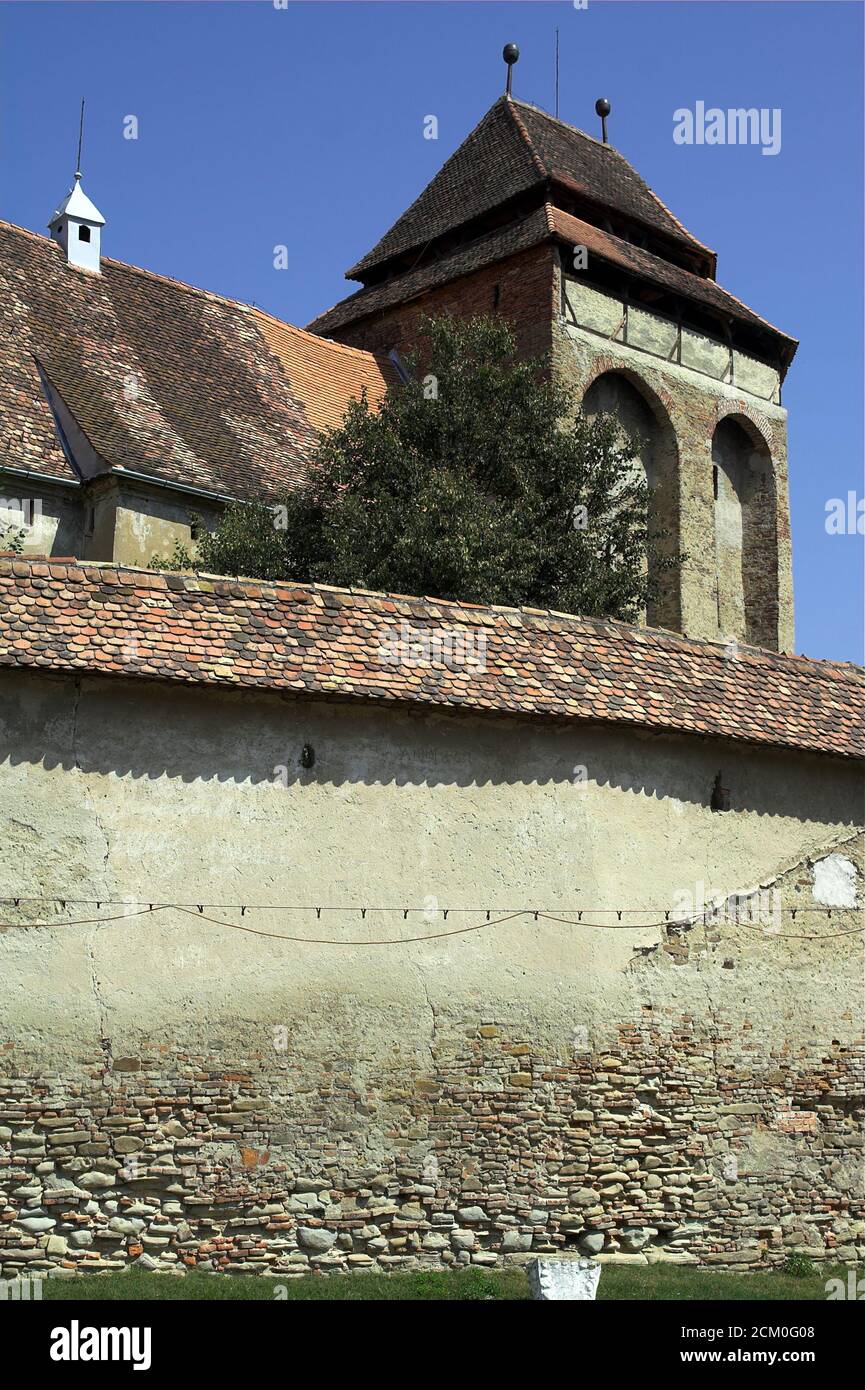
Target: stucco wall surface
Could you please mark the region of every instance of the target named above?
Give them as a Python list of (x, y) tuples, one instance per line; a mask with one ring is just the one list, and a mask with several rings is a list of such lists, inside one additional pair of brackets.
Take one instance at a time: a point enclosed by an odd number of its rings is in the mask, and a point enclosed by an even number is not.
[(70, 491), (63, 491), (49, 485), (42, 488), (0, 470), (0, 543), (8, 545), (13, 536), (21, 536), (22, 554), (77, 555), (83, 551), (83, 509), (80, 497)]
[[(861, 774), (853, 764), (603, 728), (423, 712), (6, 672), (0, 678), (0, 896), (8, 899), (0, 932), (0, 1269), (3, 1275), (149, 1264), (296, 1272), (421, 1262), (489, 1264), (572, 1247), (609, 1259), (779, 1263), (791, 1248), (851, 1260), (863, 1234), (856, 1059), (861, 1040)], [(749, 921), (702, 914), (703, 905), (731, 892), (750, 893)], [(732, 809), (713, 813), (708, 802), (719, 769)], [(137, 912), (152, 901), (190, 904), (190, 911)], [(571, 925), (528, 914), (496, 924), (519, 907), (551, 912)], [(252, 912), (261, 903), (305, 905), (304, 912)]]

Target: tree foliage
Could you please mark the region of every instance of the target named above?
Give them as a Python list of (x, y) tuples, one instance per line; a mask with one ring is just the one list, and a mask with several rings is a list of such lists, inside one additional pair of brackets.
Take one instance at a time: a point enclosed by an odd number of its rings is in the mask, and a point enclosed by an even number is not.
[(22, 554), (26, 532), (23, 528), (18, 528), (13, 525), (5, 527), (0, 527), (0, 553)]
[[(439, 318), (425, 320), (422, 356), (412, 361), (408, 381), (390, 388), (377, 412), (364, 397), (351, 403), (341, 426), (322, 435), (309, 484), (272, 508), (262, 503), (229, 505), (215, 530), (200, 537), (198, 567), (219, 573), (332, 584), (482, 603), (532, 606), (632, 620), (653, 596), (658, 576), (681, 561), (657, 556), (647, 569), (646, 550), (660, 538), (647, 535), (648, 489), (635, 459), (639, 442), (626, 439), (615, 419), (574, 413), (567, 389), (544, 370), (544, 362), (519, 360), (511, 329), (499, 318)], [(177, 566), (190, 564), (190, 556), (178, 548), (173, 558)]]

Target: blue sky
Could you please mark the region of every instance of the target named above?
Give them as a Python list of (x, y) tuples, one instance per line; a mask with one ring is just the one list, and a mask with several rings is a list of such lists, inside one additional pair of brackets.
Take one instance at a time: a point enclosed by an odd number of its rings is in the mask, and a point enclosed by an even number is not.
[[(862, 660), (862, 537), (826, 534), (826, 500), (863, 492), (862, 6), (854, 0), (728, 0), (592, 0), (580, 11), (568, 0), (498, 3), (335, 0), (275, 7), (270, 0), (126, 3), (0, 3), (0, 217), (39, 231), (69, 184), (74, 165), (79, 100), (87, 96), (83, 184), (107, 218), (103, 253), (248, 301), (300, 325), (352, 290), (342, 275), (406, 207), (503, 89), (502, 44), (514, 39), (523, 51), (514, 75), (516, 95), (553, 109), (555, 28), (561, 32), (561, 117), (595, 132), (594, 99), (611, 99), (610, 137), (691, 231), (719, 252), (719, 282), (802, 343), (783, 394), (790, 416), (790, 460), (798, 650), (813, 656)], [(783, 141), (776, 157), (749, 146), (681, 146), (672, 141), (673, 111), (701, 100), (708, 106), (781, 108)], [(438, 116), (439, 140), (423, 139), (424, 116)], [(288, 246), (288, 269), (274, 270), (273, 247)], [(138, 117), (139, 139), (122, 138), (127, 115)]]

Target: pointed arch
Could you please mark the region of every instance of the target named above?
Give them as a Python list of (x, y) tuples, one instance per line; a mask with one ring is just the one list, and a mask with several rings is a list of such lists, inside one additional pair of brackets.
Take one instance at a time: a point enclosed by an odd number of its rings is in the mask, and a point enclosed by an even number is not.
[(590, 417), (603, 413), (616, 416), (624, 433), (636, 444), (638, 463), (649, 487), (648, 527), (650, 535), (649, 567), (655, 563), (654, 579), (658, 590), (647, 606), (646, 619), (649, 625), (681, 630), (681, 597), (678, 576), (667, 577), (657, 566), (657, 558), (678, 554), (680, 541), (679, 496), (679, 453), (674, 429), (666, 408), (655, 392), (633, 370), (616, 367), (599, 371), (586, 387), (582, 403), (583, 412)]
[(711, 449), (717, 605), (719, 634), (726, 638), (735, 638), (756, 646), (772, 647), (777, 644), (778, 616), (778, 556), (774, 472), (769, 445), (755, 422), (742, 412), (725, 413), (715, 428)]

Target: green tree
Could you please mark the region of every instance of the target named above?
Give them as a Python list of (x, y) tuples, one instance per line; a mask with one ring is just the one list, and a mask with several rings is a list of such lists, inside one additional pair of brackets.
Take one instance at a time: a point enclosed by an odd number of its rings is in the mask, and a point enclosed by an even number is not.
[[(635, 460), (638, 442), (625, 439), (615, 419), (574, 414), (566, 387), (550, 377), (542, 361), (519, 361), (512, 330), (499, 318), (425, 320), (422, 356), (413, 360), (407, 382), (390, 388), (377, 412), (364, 396), (350, 405), (342, 426), (323, 434), (308, 487), (284, 498), (279, 506), (230, 504), (216, 529), (200, 537), (198, 566), (218, 573), (325, 583), (483, 603), (532, 606), (632, 620), (655, 594), (658, 578), (681, 561), (656, 555), (647, 567), (647, 550), (661, 538), (647, 535), (648, 489)], [(188, 566), (191, 557), (178, 548), (173, 563)]]

